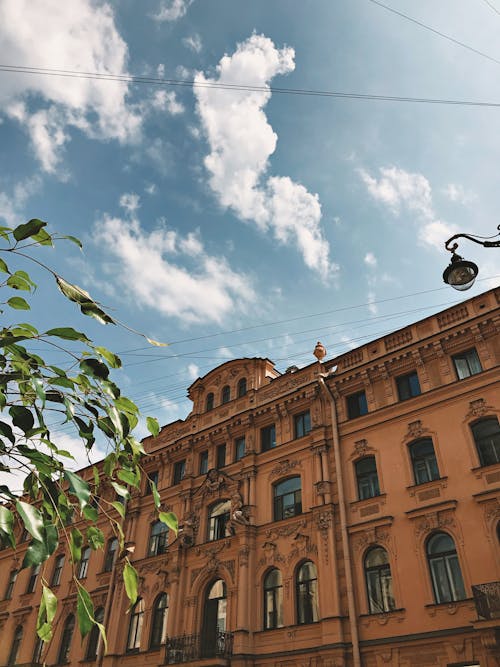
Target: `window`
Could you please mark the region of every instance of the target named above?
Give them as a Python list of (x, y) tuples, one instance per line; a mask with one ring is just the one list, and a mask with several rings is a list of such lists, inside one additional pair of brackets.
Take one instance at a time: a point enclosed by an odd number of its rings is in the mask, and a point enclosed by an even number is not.
[(282, 520), (302, 513), (301, 494), (301, 479), (298, 475), (297, 477), (292, 477), (284, 481), (279, 483), (274, 486), (274, 520)]
[(144, 613), (144, 602), (140, 597), (133, 607), (131, 612), (129, 624), (129, 629), (126, 648), (128, 652), (135, 651), (139, 651), (140, 647)]
[(217, 446), (216, 453), (216, 468), (218, 469), (223, 468), (226, 464), (226, 445), (224, 444), (220, 444), (222, 445)]
[(184, 458), (184, 460), (178, 461), (174, 464), (174, 469), (173, 484), (175, 485), (181, 482), (185, 475), (185, 466), (186, 462)]
[(205, 658), (216, 656), (218, 651), (224, 648), (226, 626), (227, 610), (227, 599), (226, 586), (223, 580), (219, 579), (214, 582), (206, 591), (203, 609), (203, 620), (201, 638), (201, 657)]
[(36, 587), (37, 580), (40, 569), (40, 565), (31, 568), (27, 586), (26, 593), (33, 593)]
[(434, 480), (439, 479), (440, 476), (435, 454), (433, 443), (431, 438), (424, 438), (409, 445), (409, 447), (415, 482), (415, 484), (422, 484)]
[(230, 389), (229, 385), (227, 385), (223, 387), (221, 394), (221, 403), (224, 404), (229, 402), (230, 400)]
[(368, 410), (366, 396), (365, 392), (364, 390), (346, 397), (347, 404), (348, 418), (351, 419), (367, 414)]
[(146, 495), (151, 495), (152, 493), (152, 484), (154, 484), (156, 488), (158, 485), (159, 476), (159, 472), (156, 470), (148, 473), (148, 478), (146, 486), (146, 492), (145, 490)]
[(63, 630), (57, 663), (59, 665), (65, 664), (69, 662), (69, 654), (74, 630), (75, 624), (75, 620), (73, 614), (70, 614), (66, 620)]
[(206, 410), (207, 412), (213, 410), (214, 406), (214, 395), (211, 391), (208, 395), (207, 393), (206, 402)]
[(275, 426), (276, 425), (272, 424), (261, 429), (261, 450), (266, 451), (276, 446), (276, 439)]
[(368, 456), (356, 462), (355, 467), (358, 490), (358, 498), (361, 500), (366, 499), (380, 495), (379, 485), (375, 457), (373, 456)]
[(14, 569), (10, 573), (4, 599), (9, 600), (7, 599), (11, 599), (15, 583), (17, 578), (18, 572), (18, 571)]
[(61, 580), (62, 572), (65, 560), (65, 555), (63, 554), (56, 557), (55, 563), (51, 581), (51, 586), (58, 586)]
[(235, 461), (238, 461), (242, 459), (245, 455), (245, 437), (241, 437), (235, 440)]
[(238, 383), (237, 388), (237, 395), (238, 397), (242, 397), (246, 395), (247, 391), (247, 382), (246, 378), (241, 378)]
[(427, 542), (427, 557), (429, 565), (435, 601), (437, 603), (445, 603), (465, 599), (465, 589), (454, 541), (447, 533), (440, 532), (433, 535)]
[(199, 473), (200, 475), (205, 474), (208, 472), (208, 450), (206, 450), (200, 453), (199, 464)]
[[(99, 645), (100, 634), (99, 627), (94, 623), (90, 632), (85, 656), (87, 660), (95, 660), (97, 656), (97, 653)], [(99, 607), (95, 612), (95, 618), (97, 622), (102, 624), (104, 619), (104, 607)]]
[(230, 518), (231, 500), (226, 500), (213, 505), (209, 513), (209, 532), (208, 539), (212, 541), (220, 539), (226, 536), (226, 527)]
[(311, 427), (310, 412), (308, 411), (294, 416), (294, 430), (295, 438), (299, 438), (307, 435), (311, 431)]
[(151, 527), (149, 543), (148, 556), (154, 556), (166, 553), (168, 542), (168, 528), (166, 524), (159, 520), (158, 520), (151, 524)]
[(475, 348), (472, 348), (452, 357), (457, 375), (459, 380), (464, 379), (470, 376), (482, 372), (482, 367), (477, 352)]
[(382, 548), (377, 546), (370, 549), (366, 554), (364, 561), (364, 567), (368, 601), (369, 613), (373, 614), (387, 612), (395, 609), (395, 603), (393, 593), (391, 572), (387, 552)]
[(17, 661), (17, 657), (23, 634), (23, 629), (21, 625), (18, 625), (15, 630), (12, 643), (11, 648), (8, 659), (8, 663), (7, 663), (9, 667), (15, 665)]
[(30, 535), (27, 529), (25, 528), (23, 528), (20, 538), (20, 542), (24, 543), (25, 542), (29, 540), (30, 536)]
[(86, 546), (88, 547), (83, 548), (81, 554), (81, 558), (78, 573), (78, 579), (82, 579), (87, 578), (90, 555), (91, 551), (90, 547)]
[(112, 570), (114, 563), (115, 555), (117, 551), (118, 547), (118, 538), (113, 538), (108, 541), (103, 571), (105, 572), (109, 572)]
[(42, 663), (42, 655), (44, 646), (44, 642), (41, 638), (37, 636), (36, 639), (32, 659), (32, 663), (33, 663), (32, 667), (36, 667)]
[(150, 648), (157, 648), (166, 642), (167, 632), (168, 604), (168, 595), (165, 593), (161, 593), (156, 599), (153, 606), (152, 625), (150, 644)]
[(397, 377), (396, 380), (398, 395), (400, 401), (404, 401), (421, 394), (421, 391), (418, 376), (416, 371), (413, 371), (412, 373)]
[(281, 572), (275, 568), (268, 572), (264, 580), (264, 629), (271, 629), (283, 627), (283, 589)]
[(317, 579), (316, 566), (310, 560), (301, 565), (297, 573), (296, 584), (297, 614), (297, 624), (306, 624), (315, 622), (319, 620)]
[(495, 464), (500, 462), (500, 425), (497, 417), (483, 419), (475, 423), (471, 427), (481, 466), (486, 466)]

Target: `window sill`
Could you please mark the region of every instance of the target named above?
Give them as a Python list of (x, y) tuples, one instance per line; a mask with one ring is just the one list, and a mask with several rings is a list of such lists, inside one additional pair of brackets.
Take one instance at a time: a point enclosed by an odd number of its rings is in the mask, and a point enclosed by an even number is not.
[(487, 484), (498, 483), (500, 480), (500, 462), (484, 466), (478, 466), (471, 469), (471, 471), (477, 479), (481, 479)]
[(378, 495), (368, 498), (350, 502), (350, 507), (353, 514), (359, 514), (360, 518), (365, 518), (379, 513), (382, 507), (386, 502), (386, 493), (382, 493)]
[(455, 615), (460, 610), (468, 610), (475, 611), (476, 607), (475, 606), (474, 598), (464, 598), (464, 599), (455, 601), (427, 604), (423, 606), (425, 610), (431, 617), (435, 617), (438, 614), (443, 615), (441, 614)]
[(406, 487), (408, 492), (411, 497), (415, 497), (419, 501), (424, 501), (442, 497), (441, 496), (441, 490), (447, 487), (448, 476), (444, 476), (427, 482), (416, 484)]
[(406, 608), (399, 608), (384, 612), (361, 614), (360, 617), (360, 622), (364, 627), (368, 627), (371, 625), (375, 625), (384, 626), (393, 621), (400, 623), (403, 621), (406, 615)]

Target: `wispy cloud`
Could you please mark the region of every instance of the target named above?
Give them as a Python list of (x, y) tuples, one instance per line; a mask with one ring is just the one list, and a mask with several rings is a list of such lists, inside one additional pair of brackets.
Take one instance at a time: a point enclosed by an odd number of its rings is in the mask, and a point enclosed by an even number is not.
[(202, 49), (202, 41), (200, 35), (194, 34), (184, 38), (182, 41), (185, 46), (196, 53), (200, 53)]
[(451, 183), (449, 183), (442, 191), (446, 198), (450, 200), (451, 202), (456, 203), (463, 205), (467, 205), (477, 200), (477, 196), (474, 192), (466, 191), (462, 185)]
[(40, 187), (40, 179), (37, 177), (32, 177), (18, 183), (12, 188), (10, 195), (5, 191), (0, 191), (0, 219), (9, 226), (16, 226), (25, 220), (20, 219), (24, 207), (27, 201)]
[(160, 3), (158, 10), (152, 17), (155, 20), (159, 22), (173, 22), (183, 17), (194, 0), (165, 0)]

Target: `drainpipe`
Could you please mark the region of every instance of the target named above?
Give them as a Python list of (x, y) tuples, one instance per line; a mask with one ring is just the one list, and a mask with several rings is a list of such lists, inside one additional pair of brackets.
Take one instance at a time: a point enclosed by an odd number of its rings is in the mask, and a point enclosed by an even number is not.
[[(338, 492), (338, 499), (340, 518), (342, 545), (344, 560), (349, 619), (351, 636), (354, 667), (361, 667), (356, 605), (353, 587), (352, 565), (350, 555), (349, 541), (347, 527), (347, 522), (346, 501), (344, 491), (340, 451), (340, 444), (335, 399), (329, 387), (325, 382), (324, 378), (330, 375), (319, 372), (318, 382), (324, 393), (330, 405), (333, 440), (333, 445), (335, 470)], [(318, 359), (321, 369), (321, 360)]]

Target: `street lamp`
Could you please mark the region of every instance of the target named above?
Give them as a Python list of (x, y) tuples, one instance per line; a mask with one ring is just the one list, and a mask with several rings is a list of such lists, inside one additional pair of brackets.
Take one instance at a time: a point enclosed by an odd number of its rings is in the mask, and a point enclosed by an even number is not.
[[(493, 236), (489, 237), (483, 237), (475, 236), (463, 233), (452, 235), (445, 243), (445, 247), (452, 255), (450, 263), (443, 273), (443, 281), (455, 289), (461, 291), (467, 290), (471, 288), (479, 272), (478, 266), (473, 262), (464, 259), (455, 252), (458, 247), (458, 243), (450, 243), (459, 238), (464, 238), (486, 247), (500, 247), (500, 238), (494, 241), (488, 240), (500, 237), (500, 233)], [(497, 228), (500, 232), (500, 224)]]

